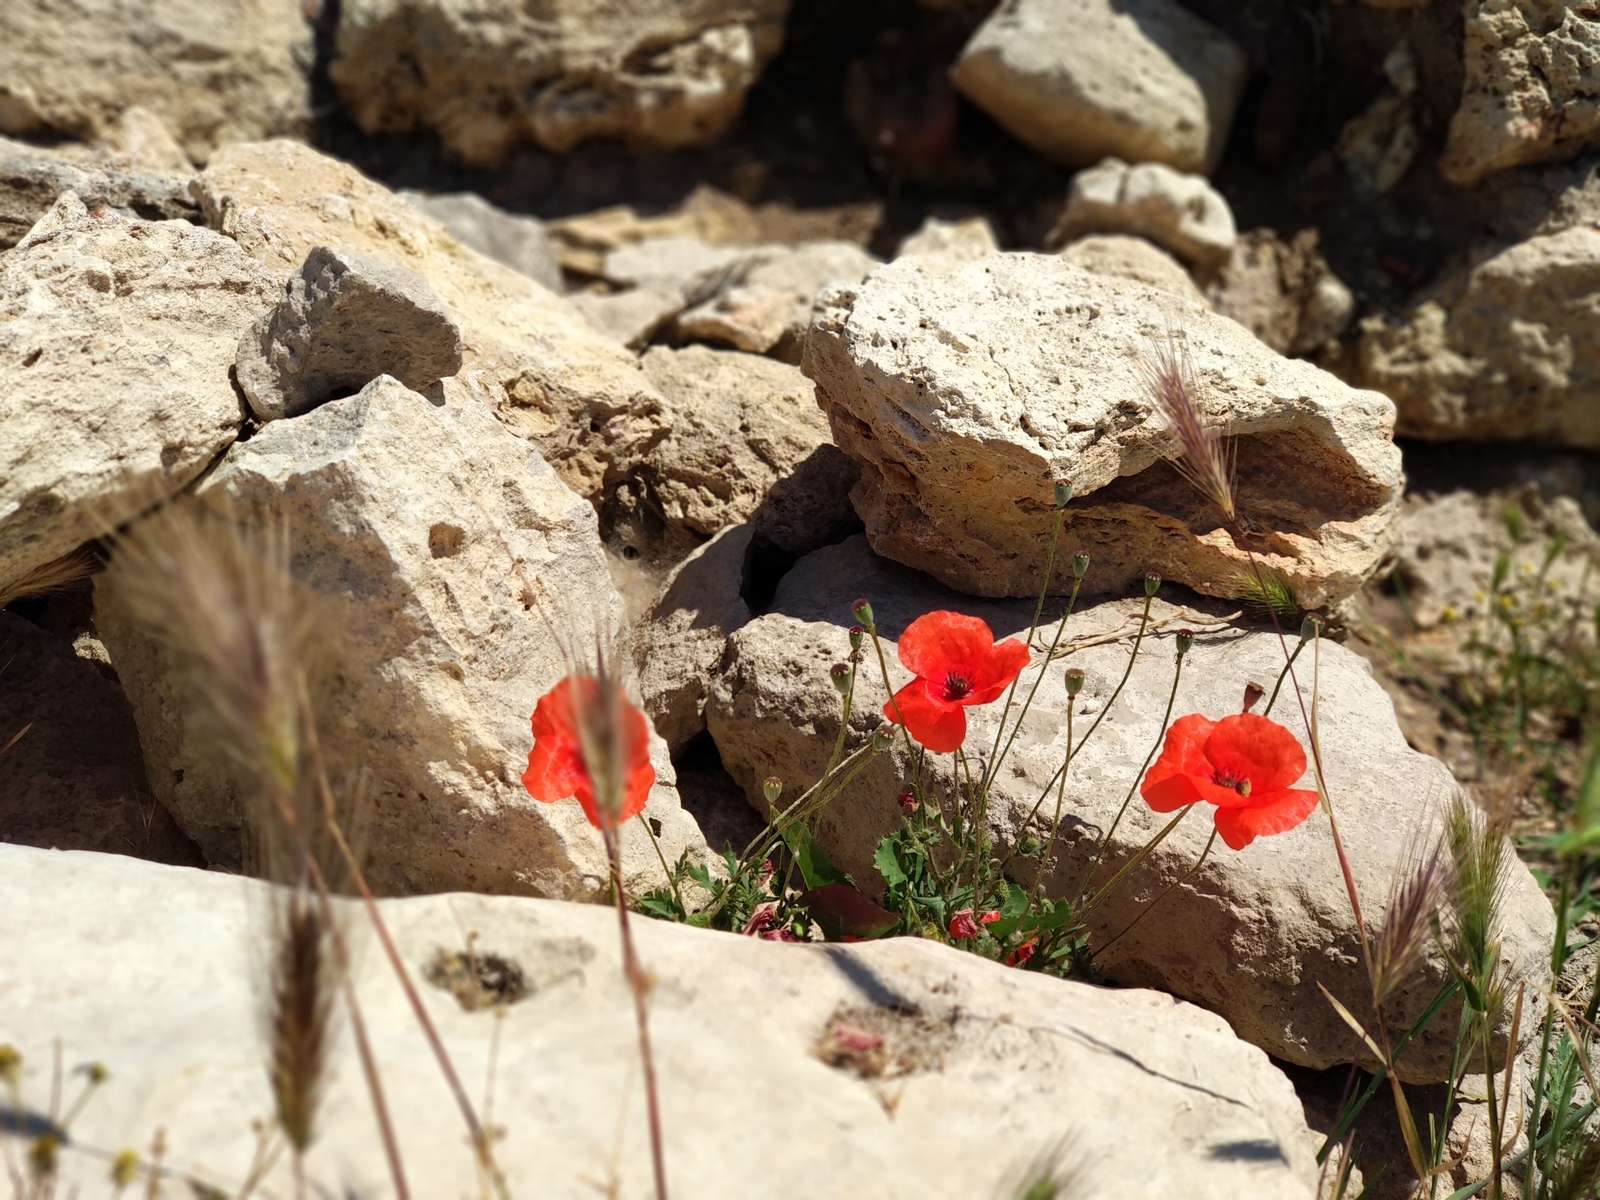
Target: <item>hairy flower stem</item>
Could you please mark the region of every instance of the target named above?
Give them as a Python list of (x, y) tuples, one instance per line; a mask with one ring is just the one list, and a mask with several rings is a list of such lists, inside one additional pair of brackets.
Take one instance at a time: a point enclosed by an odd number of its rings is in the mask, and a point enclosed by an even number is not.
[(1206, 860), (1217, 838), (1217, 831), (1214, 827), (1201, 854), (1193, 865), (1152, 900), (1146, 904), (1128, 925), (1090, 954), (1090, 961), (1128, 934), (1158, 905), (1173, 891), (1197, 873)]
[[(1067, 776), (1064, 771), (1060, 773), (1055, 806), (1050, 833), (1041, 852), (1040, 862), (1033, 890), (1029, 898), (1030, 907), (1042, 883), (1059, 830), (1064, 801), (1064, 792)], [(1041, 796), (1020, 827), (1025, 832), (1036, 817), (1048, 792)], [(1069, 746), (1072, 740), (1073, 706), (1069, 705), (1067, 713), (1067, 739)], [(1001, 875), (1017, 853), (1014, 847), (1001, 862), (999, 870)]]
[(1113, 890), (1167, 837), (1195, 806), (1191, 804), (1184, 807), (1103, 886), (1087, 901), (1079, 911), (1080, 916), (1092, 911)]
[(1269, 716), (1278, 696), (1285, 678), (1289, 676), (1295, 661), (1303, 650), (1306, 643), (1302, 639), (1289, 656), (1284, 666), (1281, 670), (1265, 707), (1262, 712), (1262, 716)]

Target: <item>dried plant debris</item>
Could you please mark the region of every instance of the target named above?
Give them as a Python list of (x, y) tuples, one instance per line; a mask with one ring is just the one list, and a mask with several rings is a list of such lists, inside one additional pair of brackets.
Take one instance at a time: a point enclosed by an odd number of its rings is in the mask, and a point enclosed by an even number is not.
[(424, 969), (424, 976), (432, 984), (451, 993), (464, 1011), (473, 1012), (506, 1007), (521, 1000), (531, 991), (520, 963), (498, 954), (459, 951), (450, 952), (440, 948)]
[(869, 1006), (837, 1009), (824, 1027), (812, 1051), (823, 1062), (840, 1070), (850, 1070), (865, 1080), (893, 1079), (920, 1073), (943, 1070), (946, 1052), (955, 1044), (956, 1011), (934, 1017), (915, 1007)]

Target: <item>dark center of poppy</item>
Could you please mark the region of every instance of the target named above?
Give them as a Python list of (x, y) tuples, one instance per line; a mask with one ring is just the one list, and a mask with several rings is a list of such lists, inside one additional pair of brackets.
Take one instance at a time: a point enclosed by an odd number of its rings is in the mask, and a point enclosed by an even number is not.
[(1235, 790), (1242, 797), (1248, 798), (1251, 793), (1251, 781), (1247, 778), (1235, 778), (1217, 770), (1213, 776), (1213, 783), (1219, 786)]
[(947, 701), (955, 701), (966, 697), (972, 689), (971, 681), (960, 675), (950, 672), (945, 678), (943, 690)]

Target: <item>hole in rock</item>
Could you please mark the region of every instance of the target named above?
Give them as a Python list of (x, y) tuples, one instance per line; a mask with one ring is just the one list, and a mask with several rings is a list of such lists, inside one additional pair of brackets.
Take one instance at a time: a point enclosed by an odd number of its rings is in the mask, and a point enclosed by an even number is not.
[(709, 733), (702, 731), (680, 749), (673, 759), (681, 806), (694, 817), (711, 848), (717, 851), (729, 846), (741, 852), (763, 829), (764, 823), (747, 799), (743, 790), (723, 766), (718, 750)]
[(462, 550), (465, 539), (465, 531), (459, 527), (448, 523), (440, 522), (432, 525), (429, 530), (428, 541), (430, 552), (434, 559), (454, 557)]
[(752, 538), (743, 567), (740, 594), (753, 616), (758, 616), (770, 608), (781, 580), (798, 561), (797, 556), (785, 550), (764, 536), (758, 534)]

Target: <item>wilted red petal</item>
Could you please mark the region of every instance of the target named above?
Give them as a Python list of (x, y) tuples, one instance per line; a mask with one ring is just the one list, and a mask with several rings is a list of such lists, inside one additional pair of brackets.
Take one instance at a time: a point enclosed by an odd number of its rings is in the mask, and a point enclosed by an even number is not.
[(1266, 794), (1262, 803), (1216, 810), (1215, 827), (1225, 843), (1235, 850), (1243, 849), (1257, 837), (1285, 832), (1299, 826), (1318, 805), (1317, 791), (1305, 789), (1285, 789)]
[(1252, 794), (1276, 792), (1297, 782), (1306, 771), (1306, 757), (1297, 739), (1284, 727), (1265, 717), (1246, 713), (1232, 715), (1218, 722), (1205, 743), (1204, 752), (1217, 775), (1236, 780), (1249, 778)]
[(903, 665), (917, 676), (930, 679), (941, 679), (952, 673), (972, 681), (986, 665), (995, 642), (987, 624), (979, 618), (951, 611), (940, 610), (925, 614), (912, 622), (902, 633), (898, 643), (899, 656)]
[(948, 924), (947, 931), (949, 937), (953, 940), (962, 940), (974, 937), (979, 933), (979, 927), (972, 909), (962, 909), (953, 914)]
[(1212, 768), (1202, 749), (1216, 724), (1200, 714), (1188, 714), (1173, 722), (1167, 731), (1161, 755), (1148, 771), (1140, 789), (1141, 795), (1155, 812), (1170, 812), (1202, 799), (1198, 784), (1201, 779), (1209, 780)]
[(919, 677), (896, 692), (892, 701), (885, 704), (883, 711), (887, 719), (903, 723), (913, 738), (929, 750), (936, 752), (950, 752), (960, 747), (966, 735), (967, 721), (962, 705), (943, 702), (930, 695), (926, 682)]
[(1017, 947), (1005, 958), (1004, 965), (1011, 967), (1020, 967), (1032, 958), (1037, 948), (1037, 939), (1030, 939)]
[(1031, 658), (1026, 644), (1016, 639), (1009, 639), (994, 645), (973, 682), (971, 691), (964, 704), (985, 704), (997, 699), (1028, 664)]

